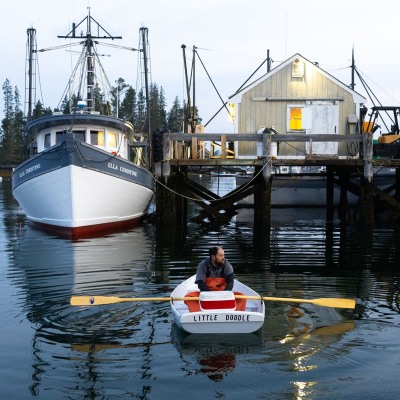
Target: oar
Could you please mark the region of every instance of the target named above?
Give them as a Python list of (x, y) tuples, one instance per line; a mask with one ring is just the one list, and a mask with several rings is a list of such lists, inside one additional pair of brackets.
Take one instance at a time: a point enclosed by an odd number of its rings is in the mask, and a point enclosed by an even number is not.
[[(199, 297), (152, 297), (138, 298), (108, 296), (72, 296), (69, 303), (73, 306), (89, 306), (111, 304), (127, 302), (165, 301), (190, 301), (199, 300)], [(242, 299), (248, 299), (283, 302), (308, 303), (326, 307), (355, 309), (356, 301), (353, 299), (331, 298), (303, 299), (271, 297), (250, 296), (244, 295), (235, 295), (235, 298)]]
[(73, 306), (88, 306), (99, 305), (112, 304), (126, 302), (135, 302), (158, 301), (180, 301), (195, 300), (199, 300), (199, 297), (157, 297), (133, 298), (127, 297), (105, 296), (72, 296), (69, 303)]
[(317, 305), (321, 306), (337, 308), (343, 308), (354, 309), (356, 305), (356, 301), (354, 299), (332, 298), (327, 298), (305, 299), (288, 298), (270, 297), (249, 296), (243, 295), (235, 295), (235, 298), (239, 298), (259, 300), (270, 301), (285, 302), (308, 303)]

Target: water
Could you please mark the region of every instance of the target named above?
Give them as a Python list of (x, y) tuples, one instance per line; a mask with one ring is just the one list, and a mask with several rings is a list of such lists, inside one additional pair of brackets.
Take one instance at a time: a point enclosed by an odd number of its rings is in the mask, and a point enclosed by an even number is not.
[[(400, 363), (399, 271), (400, 259), (400, 231), (398, 226), (377, 226), (368, 230), (354, 225), (326, 224), (323, 210), (274, 210), (271, 231), (254, 238), (251, 213), (245, 211), (229, 225), (218, 229), (205, 229), (191, 223), (186, 236), (174, 239), (158, 232), (152, 222), (126, 232), (73, 242), (32, 229), (10, 194), (10, 180), (4, 179), (0, 184), (0, 217), (3, 222), (0, 229), (0, 329), (2, 344), (0, 394), (2, 399), (25, 399), (33, 397), (45, 399), (172, 399), (178, 396), (193, 399), (242, 399), (250, 396), (255, 399), (335, 399), (398, 398), (398, 370)], [(354, 311), (299, 304), (268, 302), (265, 323), (261, 331), (251, 335), (202, 337), (181, 334), (173, 324), (168, 303), (152, 302), (119, 304), (85, 308), (69, 306), (69, 299), (72, 294), (128, 296), (132, 297), (167, 296), (178, 283), (195, 272), (197, 262), (203, 258), (208, 247), (215, 243), (222, 243), (239, 279), (265, 296), (302, 298), (335, 297), (357, 298), (358, 306)], [(220, 191), (229, 190), (229, 181), (219, 180)]]

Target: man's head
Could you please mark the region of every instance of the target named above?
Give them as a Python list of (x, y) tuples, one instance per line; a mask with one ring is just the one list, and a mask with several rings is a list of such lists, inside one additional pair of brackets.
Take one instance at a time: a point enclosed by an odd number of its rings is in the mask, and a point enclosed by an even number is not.
[(209, 249), (209, 254), (211, 261), (211, 263), (215, 266), (223, 266), (224, 264), (225, 259), (224, 256), (224, 250), (219, 246), (214, 246)]

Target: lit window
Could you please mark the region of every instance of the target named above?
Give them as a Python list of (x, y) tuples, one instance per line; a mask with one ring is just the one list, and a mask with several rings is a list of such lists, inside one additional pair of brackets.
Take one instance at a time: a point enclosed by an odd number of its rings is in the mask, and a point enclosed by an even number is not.
[(116, 148), (117, 146), (117, 134), (114, 132), (108, 131), (107, 134), (107, 147), (112, 148)]
[(102, 131), (95, 131), (91, 130), (90, 132), (91, 142), (92, 145), (100, 146), (104, 146), (104, 132)]
[(292, 131), (303, 130), (302, 125), (303, 108), (301, 107), (290, 107), (289, 110), (289, 130)]

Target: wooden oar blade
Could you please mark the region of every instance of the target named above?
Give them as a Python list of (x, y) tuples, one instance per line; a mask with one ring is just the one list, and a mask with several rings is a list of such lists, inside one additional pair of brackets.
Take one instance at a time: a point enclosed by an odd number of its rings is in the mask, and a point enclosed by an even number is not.
[(199, 297), (177, 297), (173, 298), (171, 297), (158, 297), (138, 298), (134, 298), (110, 296), (72, 296), (70, 299), (70, 304), (73, 306), (91, 306), (111, 304), (126, 302), (141, 302), (156, 301), (154, 302), (163, 301), (198, 301)]
[(72, 296), (70, 300), (70, 304), (73, 306), (92, 306), (119, 303), (125, 301), (125, 300), (126, 299), (113, 296)]
[(337, 308), (355, 309), (356, 305), (356, 300), (352, 299), (332, 298), (322, 298), (318, 299), (314, 299), (312, 304), (316, 304), (321, 306)]
[(303, 299), (295, 298), (266, 297), (251, 296), (241, 295), (236, 295), (235, 298), (241, 298), (258, 300), (271, 301), (281, 302), (298, 303), (306, 303), (313, 304), (321, 306), (336, 308), (343, 308), (354, 309), (356, 305), (356, 301), (354, 299), (332, 298)]

